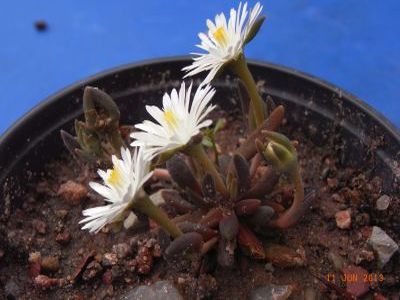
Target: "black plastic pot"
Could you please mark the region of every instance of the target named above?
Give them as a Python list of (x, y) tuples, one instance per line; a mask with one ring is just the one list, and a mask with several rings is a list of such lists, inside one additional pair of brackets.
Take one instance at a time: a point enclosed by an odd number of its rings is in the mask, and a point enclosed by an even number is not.
[[(73, 120), (82, 116), (82, 98), (83, 88), (87, 85), (97, 86), (111, 94), (118, 104), (122, 112), (123, 123), (131, 124), (146, 117), (143, 104), (159, 103), (163, 93), (179, 85), (183, 74), (180, 70), (190, 62), (189, 57), (179, 57), (148, 61), (126, 65), (101, 73), (75, 84), (48, 98), (27, 114), (8, 130), (0, 139), (0, 211), (3, 215), (6, 202), (11, 202), (12, 206), (19, 204), (27, 183), (38, 174), (48, 162), (60, 156), (65, 150), (58, 131), (62, 129), (72, 132)], [(393, 192), (394, 184), (400, 180), (400, 134), (390, 122), (370, 107), (352, 95), (324, 81), (294, 70), (268, 63), (252, 62), (250, 68), (256, 79), (265, 82), (265, 93), (270, 94), (276, 102), (285, 104), (289, 119), (288, 126), (302, 131), (316, 144), (330, 147), (339, 147), (341, 158), (343, 164), (361, 165), (366, 163), (375, 165), (373, 171), (384, 179), (385, 189)], [(223, 108), (230, 109), (237, 105), (234, 100), (235, 86), (229, 75), (215, 82), (218, 92), (215, 99)], [(333, 135), (340, 138), (332, 139)]]

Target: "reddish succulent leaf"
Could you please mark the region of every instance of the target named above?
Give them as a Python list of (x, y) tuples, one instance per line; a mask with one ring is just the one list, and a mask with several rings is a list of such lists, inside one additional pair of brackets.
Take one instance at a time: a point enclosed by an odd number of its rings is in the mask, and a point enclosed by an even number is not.
[(219, 265), (225, 267), (232, 267), (234, 264), (235, 260), (235, 256), (234, 256), (236, 245), (236, 241), (228, 241), (222, 238), (223, 239), (219, 239), (217, 260)]
[(200, 185), (193, 174), (191, 170), (183, 158), (178, 155), (175, 155), (167, 161), (166, 165), (169, 172), (173, 181), (177, 183), (181, 188), (185, 190), (187, 188), (201, 195), (201, 189)]
[(183, 199), (177, 191), (172, 189), (163, 189), (162, 192), (162, 196), (166, 203), (167, 203), (174, 207), (179, 214), (184, 214), (193, 211), (195, 208), (195, 206), (184, 199)]
[(185, 221), (176, 225), (181, 229), (183, 233), (194, 232), (196, 232), (202, 235), (204, 241), (207, 241), (216, 236), (217, 236), (218, 232), (201, 224), (192, 223), (192, 222)]
[(245, 215), (250, 215), (254, 213), (257, 209), (257, 208), (261, 206), (261, 201), (258, 199), (244, 199), (246, 200), (242, 200), (236, 203), (235, 208), (236, 215), (240, 216)]
[(257, 169), (254, 182), (252, 186), (242, 197), (242, 199), (247, 198), (259, 198), (264, 196), (272, 191), (278, 182), (280, 175), (275, 172), (271, 166), (262, 166)]
[(215, 236), (203, 244), (201, 251), (201, 253), (203, 256), (207, 253), (215, 246), (218, 241), (219, 240), (217, 236)]
[(167, 256), (171, 257), (174, 256), (184, 255), (190, 253), (200, 252), (204, 244), (203, 239), (201, 235), (195, 232), (190, 232), (192, 233), (186, 233), (180, 236), (171, 242), (171, 243), (167, 248), (165, 252)]
[(254, 226), (253, 229), (257, 230), (261, 230), (266, 228), (271, 220), (275, 215), (275, 211), (273, 208), (263, 205), (265, 206), (260, 206), (251, 217), (249, 221), (250, 221), (253, 226)]
[(257, 170), (255, 177), (257, 177), (251, 188), (241, 197), (244, 198), (257, 198), (262, 197), (271, 192), (276, 185), (279, 179), (279, 175), (269, 166), (260, 166)]
[(269, 206), (273, 208), (277, 213), (281, 213), (285, 211), (285, 207), (278, 203), (270, 199), (268, 199), (263, 201), (264, 204)]
[(213, 228), (213, 227), (217, 226), (223, 217), (223, 211), (221, 208), (217, 207), (212, 209), (200, 220), (200, 224)]
[(238, 238), (238, 242), (244, 252), (254, 258), (259, 259), (264, 259), (265, 255), (263, 246), (261, 242), (249, 228), (244, 225), (240, 224), (239, 227)]
[(231, 214), (226, 216), (220, 221), (219, 225), (219, 229), (221, 236), (225, 239), (229, 241), (233, 240), (237, 235), (238, 231), (239, 222), (235, 213), (231, 212)]
[(250, 177), (250, 168), (248, 163), (246, 159), (242, 156), (238, 154), (235, 154), (233, 158), (233, 163), (236, 175), (239, 195), (243, 193), (249, 189), (250, 187), (251, 182)]
[(213, 200), (215, 197), (217, 193), (216, 192), (216, 188), (214, 179), (212, 175), (208, 173), (204, 176), (204, 177), (202, 181), (202, 190), (204, 199), (207, 203)]
[(284, 115), (284, 108), (281, 104), (280, 106), (273, 110), (268, 119), (263, 122), (246, 140), (239, 148), (236, 152), (244, 157), (244, 158), (249, 159), (255, 155), (257, 151), (255, 141), (257, 139), (263, 140), (264, 138), (263, 130), (276, 131), (281, 123), (283, 119)]

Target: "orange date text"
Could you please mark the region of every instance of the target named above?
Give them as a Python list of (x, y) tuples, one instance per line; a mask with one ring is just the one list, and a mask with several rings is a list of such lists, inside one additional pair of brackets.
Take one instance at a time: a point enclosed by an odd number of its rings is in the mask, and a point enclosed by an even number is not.
[(370, 282), (368, 283), (377, 282), (383, 282), (384, 280), (384, 275), (381, 273), (370, 273), (360, 274), (362, 275), (355, 273), (347, 273), (339, 275), (338, 275), (334, 273), (329, 273), (325, 275), (325, 279), (329, 282), (336, 282), (336, 280), (341, 280), (339, 281), (347, 283), (364, 282)]

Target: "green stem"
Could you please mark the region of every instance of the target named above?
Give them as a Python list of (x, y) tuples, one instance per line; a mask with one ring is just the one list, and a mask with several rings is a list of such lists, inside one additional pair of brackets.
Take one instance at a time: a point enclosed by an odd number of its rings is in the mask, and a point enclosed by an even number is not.
[(228, 197), (228, 193), (225, 185), (221, 177), (221, 176), (217, 170), (215, 165), (210, 159), (206, 153), (201, 143), (190, 146), (186, 151), (197, 163), (200, 167), (201, 171), (209, 173), (213, 176), (216, 186), (218, 192), (225, 197)]
[(282, 228), (287, 228), (292, 226), (298, 221), (301, 216), (303, 211), (304, 191), (304, 187), (301, 175), (297, 166), (291, 175), (291, 179), (295, 186), (295, 190), (294, 199), (292, 204), (290, 208), (283, 213), (277, 220), (272, 221), (271, 225), (274, 227)]
[(249, 94), (251, 101), (252, 111), (253, 111), (257, 127), (263, 122), (265, 117), (263, 100), (258, 92), (257, 88), (256, 83), (247, 65), (244, 55), (242, 54), (237, 60), (232, 63), (232, 68), (234, 72), (238, 75), (243, 82)]
[(171, 221), (167, 215), (162, 209), (155, 205), (144, 191), (140, 191), (137, 198), (134, 202), (133, 207), (139, 210), (153, 220), (160, 226), (164, 229), (174, 238), (179, 237), (182, 233), (175, 223)]

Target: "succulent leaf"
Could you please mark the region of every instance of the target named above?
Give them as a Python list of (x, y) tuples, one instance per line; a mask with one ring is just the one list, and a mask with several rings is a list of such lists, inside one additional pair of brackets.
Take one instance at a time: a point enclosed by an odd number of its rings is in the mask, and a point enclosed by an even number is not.
[(166, 166), (174, 182), (180, 187), (185, 190), (187, 188), (201, 195), (201, 189), (200, 185), (194, 176), (191, 170), (183, 158), (180, 155), (176, 154), (166, 162)]
[(257, 209), (261, 206), (261, 201), (258, 199), (247, 199), (239, 201), (238, 201), (235, 206), (235, 211), (236, 215), (240, 216), (251, 215), (255, 213)]
[(278, 106), (262, 124), (248, 136), (246, 140), (235, 152), (241, 155), (246, 159), (251, 159), (255, 155), (257, 151), (255, 143), (256, 139), (264, 140), (264, 131), (266, 130), (273, 131), (277, 130), (282, 121), (284, 117), (284, 108), (281, 104), (280, 106)]
[(260, 140), (256, 140), (256, 145), (257, 149), (267, 162), (273, 166), (278, 172), (290, 173), (290, 174), (294, 173), (297, 169), (297, 152), (292, 144), (289, 139), (282, 134), (275, 132), (267, 131), (263, 131), (264, 135), (269, 141), (265, 146)]
[(236, 248), (236, 241), (228, 240), (226, 240), (222, 238), (223, 239), (219, 239), (218, 248), (217, 260), (219, 265), (223, 267), (232, 267), (234, 264), (234, 252)]
[(231, 212), (230, 214), (226, 216), (220, 221), (219, 226), (219, 230), (222, 237), (227, 240), (230, 241), (236, 238), (239, 228), (239, 222), (237, 217), (235, 213)]
[(256, 230), (260, 230), (265, 229), (268, 225), (270, 221), (275, 215), (275, 210), (269, 206), (263, 205), (265, 206), (260, 206), (254, 213), (249, 220)]
[(199, 233), (193, 232), (185, 233), (173, 240), (167, 248), (165, 252), (168, 257), (184, 256), (191, 253), (200, 253), (201, 250), (204, 243), (202, 237)]
[(233, 162), (237, 180), (238, 186), (238, 193), (241, 194), (247, 191), (250, 187), (251, 181), (250, 174), (249, 165), (247, 161), (244, 157), (239, 154), (235, 154), (233, 157)]
[(211, 174), (207, 173), (204, 177), (202, 182), (202, 186), (203, 199), (206, 203), (210, 203), (212, 204), (216, 200), (215, 198), (217, 194), (216, 189), (215, 182), (213, 177)]
[(209, 228), (201, 224), (199, 224), (187, 221), (182, 222), (177, 224), (180, 229), (181, 229), (183, 233), (196, 232), (202, 235), (204, 241), (207, 241), (216, 236), (217, 236), (217, 231)]
[(264, 259), (265, 257), (264, 249), (262, 243), (248, 227), (242, 224), (239, 225), (238, 239), (238, 243), (241, 247), (242, 250), (248, 255), (256, 259)]

